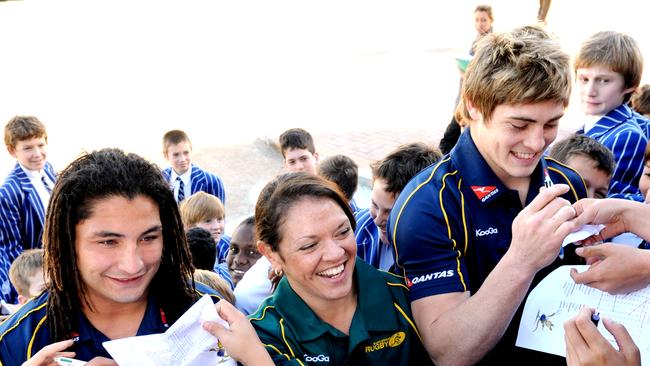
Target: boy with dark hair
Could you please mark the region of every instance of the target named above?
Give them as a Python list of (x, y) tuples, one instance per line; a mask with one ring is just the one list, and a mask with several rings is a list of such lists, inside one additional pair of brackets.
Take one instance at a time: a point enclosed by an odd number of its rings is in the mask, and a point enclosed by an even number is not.
[[(213, 237), (209, 231), (199, 226), (195, 226), (186, 231), (187, 241), (192, 257), (193, 266), (197, 269), (202, 269), (212, 271), (224, 280), (230, 289), (234, 288), (234, 283), (232, 277), (225, 264), (218, 262), (218, 255), (219, 247), (215, 246), (215, 242)], [(224, 256), (228, 254), (227, 245)]]
[[(414, 319), (427, 350), (435, 364), (514, 364), (534, 361), (539, 364), (566, 363), (566, 359), (551, 355), (552, 360), (543, 360), (548, 355), (515, 347), (515, 340), (525, 297), (538, 280), (565, 261), (558, 256), (564, 238), (575, 228), (569, 220), (576, 215), (570, 204), (587, 195), (585, 187), (577, 172), (544, 157), (544, 152), (556, 137), (559, 122), (570, 99), (571, 73), (568, 55), (563, 52), (558, 42), (542, 32), (517, 31), (487, 35), (479, 43), (476, 54), (468, 67), (458, 113), (467, 127), (448, 156), (416, 175), (401, 192), (388, 219), (388, 237), (396, 249), (396, 265), (398, 272), (406, 277)], [(574, 257), (565, 249), (564, 258)]]
[(639, 85), (643, 69), (643, 59), (637, 44), (631, 36), (612, 31), (597, 33), (587, 39), (581, 46), (575, 58), (574, 67), (581, 108), (585, 116), (585, 123), (582, 132), (588, 136), (593, 138), (611, 150), (615, 158), (616, 166), (610, 182), (608, 197), (623, 198), (644, 201), (639, 192), (638, 184), (643, 164), (643, 153), (648, 140), (648, 120), (633, 111), (627, 104), (633, 92)]
[(262, 256), (257, 247), (257, 243), (255, 239), (255, 221), (254, 216), (250, 216), (242, 221), (237, 227), (233, 234), (226, 262), (235, 287), (248, 271)]
[(357, 189), (358, 181), (358, 166), (350, 157), (343, 155), (335, 155), (325, 159), (318, 164), (317, 170), (319, 175), (326, 179), (335, 183), (341, 190), (347, 199), (353, 212), (356, 213), (359, 209), (353, 197)]
[(162, 171), (163, 178), (169, 183), (173, 190), (175, 199), (179, 203), (194, 193), (201, 191), (211, 194), (219, 198), (225, 206), (225, 190), (222, 180), (214, 174), (202, 169), (197, 165), (192, 163), (192, 147), (191, 142), (187, 134), (180, 130), (170, 130), (163, 137), (163, 157), (172, 165)]
[(442, 155), (436, 150), (423, 143), (417, 142), (400, 146), (383, 159), (371, 164), (372, 175), (371, 208), (362, 210), (354, 214), (357, 225), (355, 236), (357, 243), (357, 255), (366, 262), (379, 269), (388, 270), (394, 265), (393, 249), (390, 245), (386, 234), (386, 225), (388, 217), (397, 198), (410, 179), (422, 170), (438, 161)]
[(609, 185), (610, 179), (615, 167), (614, 157), (611, 151), (594, 139), (584, 135), (572, 135), (553, 144), (548, 156), (576, 170), (582, 177), (586, 185), (588, 198), (606, 198)]
[(208, 231), (199, 227), (194, 227), (186, 231), (188, 245), (191, 253), (193, 266), (197, 269), (202, 269), (211, 270), (213, 269), (217, 254), (217, 249), (214, 243), (214, 240)]
[(44, 242), (45, 246), (44, 269), (48, 280), (47, 291), (28, 303), (0, 326), (0, 365), (19, 365), (28, 360), (35, 365), (50, 364), (54, 356), (61, 355), (87, 361), (109, 357), (102, 343), (109, 340), (164, 332), (204, 293), (215, 293), (192, 280), (193, 268), (177, 203), (155, 165), (134, 154), (126, 154), (116, 149), (104, 149), (79, 157), (62, 172), (53, 191), (45, 227)]
[(9, 174), (0, 188), (0, 299), (10, 303), (15, 303), (17, 299), (17, 294), (10, 284), (8, 274), (11, 263), (24, 249), (40, 248), (44, 222), (51, 191), (56, 180), (56, 175), (51, 164), (46, 161), (47, 155), (47, 134), (44, 124), (34, 116), (15, 116), (6, 124), (4, 132), (4, 141), (9, 154), (16, 159), (16, 165)]
[(313, 138), (306, 130), (299, 128), (292, 128), (282, 133), (279, 138), (280, 149), (283, 156), (285, 169), (289, 172), (294, 172), (303, 171), (312, 174), (316, 174), (316, 168), (319, 158), (318, 154), (315, 149)]

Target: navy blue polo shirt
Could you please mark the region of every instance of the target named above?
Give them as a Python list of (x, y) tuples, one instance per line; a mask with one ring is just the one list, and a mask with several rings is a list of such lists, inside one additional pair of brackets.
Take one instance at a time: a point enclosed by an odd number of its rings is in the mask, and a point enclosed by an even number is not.
[[(491, 169), (477, 149), (467, 128), (453, 150), (438, 163), (422, 171), (411, 180), (399, 195), (388, 220), (389, 239), (396, 249), (397, 272), (406, 277), (411, 301), (438, 294), (469, 291), (474, 294), (509, 248), (512, 237), (511, 229), (513, 220), (523, 208), (517, 191), (507, 188)], [(583, 180), (574, 170), (552, 159), (545, 157), (550, 177), (555, 184), (567, 184), (571, 188), (563, 197), (572, 203), (586, 196), (586, 188)], [(526, 204), (531, 202), (545, 183), (541, 161), (532, 173)], [(544, 275), (561, 264), (570, 264), (558, 258), (552, 265), (537, 275)], [(511, 326), (519, 322), (512, 320)]]
[[(48, 293), (45, 292), (38, 297), (30, 301), (23, 306), (0, 326), (0, 366), (19, 365), (32, 357), (44, 346), (51, 344), (46, 312)], [(111, 340), (94, 327), (80, 311), (78, 317), (78, 338), (69, 350), (76, 352), (75, 358), (81, 360), (88, 361), (97, 356), (111, 358), (101, 343)], [(167, 320), (155, 300), (154, 296), (149, 296), (145, 313), (137, 332), (137, 336), (162, 333), (172, 324), (166, 324)], [(200, 283), (196, 283), (196, 290), (200, 295), (207, 294), (211, 295), (216, 303), (221, 298), (215, 291)]]

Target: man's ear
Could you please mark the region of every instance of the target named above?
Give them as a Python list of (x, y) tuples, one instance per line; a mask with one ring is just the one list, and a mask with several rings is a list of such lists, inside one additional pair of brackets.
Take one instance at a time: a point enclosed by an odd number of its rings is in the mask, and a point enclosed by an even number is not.
[(482, 115), (481, 113), (475, 106), (472, 102), (466, 99), (465, 102), (466, 107), (469, 114), (472, 119), (472, 120), (477, 121), (482, 119)]
[(319, 160), (319, 156), (318, 152), (314, 152), (313, 155), (315, 159), (316, 164), (318, 164)]

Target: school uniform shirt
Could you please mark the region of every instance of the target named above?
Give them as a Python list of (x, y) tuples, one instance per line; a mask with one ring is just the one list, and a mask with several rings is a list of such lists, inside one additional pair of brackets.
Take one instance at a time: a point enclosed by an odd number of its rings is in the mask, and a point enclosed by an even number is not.
[(354, 198), (353, 198), (349, 201), (349, 205), (352, 211), (352, 213), (356, 215), (357, 212), (361, 210), (356, 202)]
[(357, 245), (357, 255), (367, 263), (380, 270), (390, 270), (394, 263), (394, 259), (393, 248), (387, 243), (382, 242), (379, 230), (371, 216), (369, 209), (363, 209), (355, 213), (356, 228), (355, 233), (355, 238)]
[[(414, 177), (400, 194), (388, 219), (389, 239), (395, 247), (397, 272), (405, 277), (410, 290), (411, 301), (431, 296), (455, 292), (465, 292), (476, 293), (487, 277), (509, 248), (512, 237), (511, 229), (513, 220), (523, 208), (517, 191), (507, 188), (493, 172), (477, 149), (467, 128), (461, 136), (458, 143), (447, 156), (438, 163), (427, 168)], [(568, 184), (571, 190), (562, 196), (572, 203), (587, 196), (584, 182), (576, 172), (552, 159), (544, 157), (551, 180), (556, 184)], [(515, 315), (506, 333), (493, 352), (497, 359), (486, 358), (495, 364), (508, 361), (508, 357), (515, 357), (514, 344), (521, 313)], [(545, 183), (541, 161), (532, 173), (526, 204), (530, 203)], [(558, 257), (554, 263), (538, 273), (538, 280), (561, 264), (567, 264), (576, 259), (575, 254), (565, 250), (564, 261)]]
[(231, 237), (227, 235), (223, 234), (220, 239), (218, 243), (216, 244), (217, 250), (217, 254), (215, 264), (215, 268), (220, 263), (226, 262), (226, 258), (228, 253), (231, 240)]
[[(46, 189), (39, 180), (33, 183), (30, 177), (20, 164), (16, 163), (13, 169), (8, 175), (0, 188), (0, 299), (4, 300), (9, 303), (15, 303), (17, 299), (17, 294), (10, 283), (8, 274), (11, 263), (23, 250), (38, 248), (42, 246), (41, 240), (43, 232), (47, 202), (43, 202), (40, 191)], [(45, 176), (48, 184), (56, 182), (56, 175), (51, 163), (46, 163), (41, 173)], [(49, 199), (49, 192), (46, 197)]]
[(232, 277), (227, 266), (225, 262), (221, 263), (220, 263), (213, 268), (213, 272), (214, 272), (220, 276), (229, 286), (233, 291), (234, 289), (234, 281), (233, 283)]
[(384, 272), (379, 271), (357, 258), (355, 263), (354, 284), (357, 289), (358, 303), (347, 335), (321, 320), (293, 290), (285, 277), (281, 280), (273, 296), (264, 301), (256, 313), (250, 316), (251, 322), (276, 365), (424, 365), (430, 363), (412, 319), (407, 295), (408, 291), (401, 277)]
[[(24, 305), (0, 326), (0, 366), (9, 366), (20, 365), (32, 357), (41, 349), (51, 343), (46, 313), (47, 309), (48, 293), (44, 292), (39, 296), (31, 300)], [(67, 350), (76, 352), (74, 359), (88, 361), (97, 356), (111, 358), (101, 343), (111, 340), (94, 327), (83, 314), (80, 310), (77, 316), (78, 327), (73, 334), (75, 341), (73, 346)], [(157, 304), (154, 296), (149, 296), (145, 313), (137, 332), (137, 336), (161, 333), (165, 332), (168, 327), (167, 320), (163, 311)], [(209, 294), (215, 303), (222, 298), (219, 294), (205, 285), (196, 282), (196, 290), (200, 295)]]
[(608, 197), (628, 199), (644, 202), (644, 198), (639, 191), (639, 182), (645, 161), (644, 156), (648, 140), (647, 133), (647, 120), (630, 109), (626, 104), (622, 104), (602, 117), (590, 128), (584, 131), (585, 135), (593, 138), (612, 151), (616, 164), (610, 182)]
[[(225, 189), (222, 180), (216, 175), (202, 169), (195, 164), (191, 164), (190, 187), (189, 196), (185, 188), (186, 198), (195, 193), (201, 191), (211, 194), (219, 198), (225, 206), (226, 202)], [(168, 167), (162, 171), (163, 178), (168, 182), (175, 195), (174, 197), (177, 198), (177, 190), (174, 189), (176, 182), (171, 180), (172, 174), (172, 168)]]

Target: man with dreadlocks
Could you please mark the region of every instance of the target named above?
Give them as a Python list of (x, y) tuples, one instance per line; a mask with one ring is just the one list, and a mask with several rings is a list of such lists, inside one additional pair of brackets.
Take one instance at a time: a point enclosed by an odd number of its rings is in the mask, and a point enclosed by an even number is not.
[(55, 356), (73, 357), (83, 360), (93, 360), (92, 364), (114, 364), (101, 343), (108, 340), (163, 332), (187, 310), (208, 289), (192, 280), (193, 267), (177, 205), (171, 192), (156, 166), (133, 154), (126, 154), (116, 149), (104, 149), (80, 157), (62, 172), (53, 191), (47, 214), (44, 238), (45, 258), (44, 268), (50, 281), (42, 294), (28, 303), (0, 326), (0, 365), (51, 365)]

